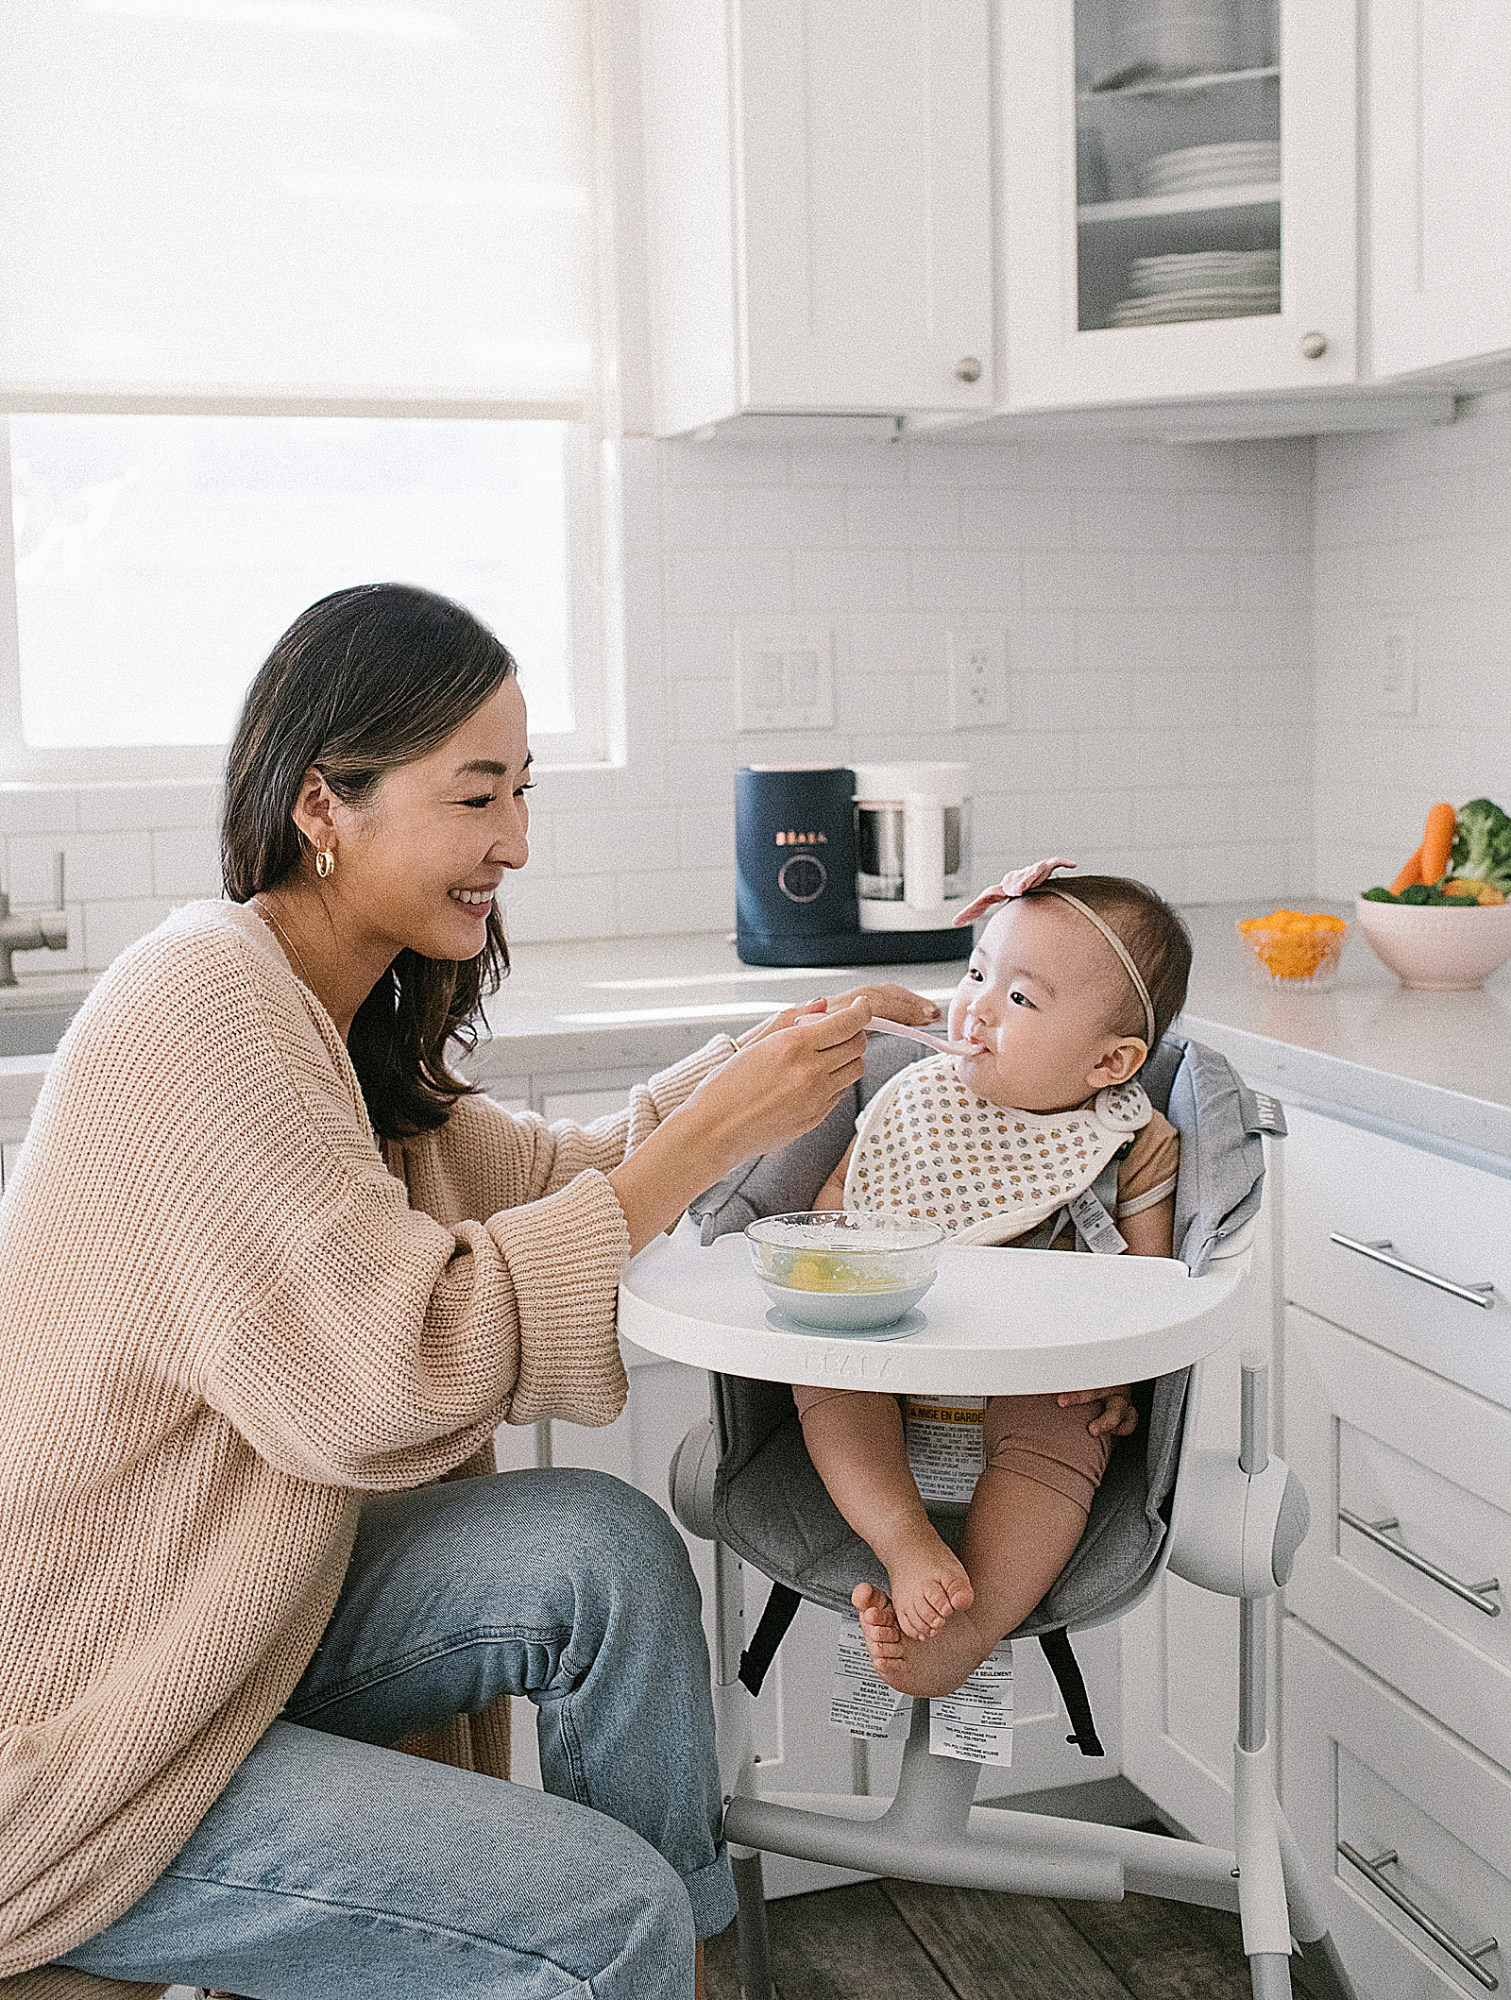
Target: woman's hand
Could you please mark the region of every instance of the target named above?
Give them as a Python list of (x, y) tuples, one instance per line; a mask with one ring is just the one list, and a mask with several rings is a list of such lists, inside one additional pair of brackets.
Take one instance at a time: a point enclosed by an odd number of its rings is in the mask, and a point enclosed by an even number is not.
[(697, 1091), (608, 1176), (627, 1218), (632, 1255), (677, 1218), (691, 1200), (743, 1159), (775, 1148), (816, 1126), (865, 1073), (865, 1029), (872, 1015), (863, 999), (839, 1011), (805, 1012), (785, 1027), (774, 1027), (746, 1045), (702, 1082)]
[(1132, 1401), (1131, 1385), (1126, 1385), (1059, 1394), (1057, 1401), (1062, 1409), (1100, 1403), (1101, 1410), (1086, 1427), (1093, 1437), (1107, 1434), (1117, 1437), (1130, 1436), (1137, 1427), (1138, 1415)]
[(868, 1005), (872, 1016), (895, 1021), (908, 1026), (928, 1026), (943, 1018), (936, 1003), (895, 984), (856, 987), (839, 995), (818, 997), (808, 1002), (787, 1007), (746, 1032), (737, 1042), (743, 1050), (813, 1014), (836, 1013), (862, 998)]

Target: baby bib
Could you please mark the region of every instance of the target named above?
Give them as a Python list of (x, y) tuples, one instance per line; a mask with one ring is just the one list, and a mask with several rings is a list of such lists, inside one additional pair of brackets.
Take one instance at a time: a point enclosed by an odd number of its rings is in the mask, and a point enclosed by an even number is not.
[(940, 1224), (957, 1243), (1007, 1243), (1030, 1231), (1094, 1182), (1103, 1168), (1153, 1116), (1151, 1103), (1136, 1080), (1101, 1090), (1090, 1105), (1047, 1114), (992, 1105), (959, 1082), (954, 1058), (940, 1056), (907, 1067), (888, 1082), (863, 1113), (845, 1182), (845, 1208), (895, 1213)]

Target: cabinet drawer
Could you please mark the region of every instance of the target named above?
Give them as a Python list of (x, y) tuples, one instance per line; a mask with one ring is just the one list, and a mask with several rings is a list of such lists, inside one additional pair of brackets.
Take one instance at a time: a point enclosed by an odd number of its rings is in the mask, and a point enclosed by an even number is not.
[[(1290, 1126), (1285, 1179), (1284, 1267), (1286, 1298), (1497, 1402), (1511, 1404), (1511, 1181), (1302, 1110), (1287, 1110)], [(1336, 1244), (1335, 1235), (1365, 1245), (1388, 1239), (1393, 1255), (1418, 1275), (1386, 1267), (1363, 1252)], [(1468, 1300), (1439, 1288), (1434, 1277), (1472, 1291)], [(1496, 1288), (1485, 1306), (1471, 1288), (1488, 1280)]]
[[(1506, 1988), (1511, 1970), (1511, 1894), (1511, 1778), (1289, 1617), (1283, 1635), (1284, 1684), (1283, 1789), (1285, 1812), (1311, 1869), (1345, 1964), (1362, 1991), (1374, 2000), (1433, 2000)], [(1347, 1845), (1412, 1909), (1404, 1908), (1341, 1851)]]
[[(1287, 1589), (1286, 1606), (1499, 1763), (1511, 1769), (1511, 1443), (1511, 1414), (1293, 1307), (1285, 1313), (1285, 1454), (1310, 1494), (1314, 1522)], [(1371, 1526), (1385, 1545), (1354, 1523)]]

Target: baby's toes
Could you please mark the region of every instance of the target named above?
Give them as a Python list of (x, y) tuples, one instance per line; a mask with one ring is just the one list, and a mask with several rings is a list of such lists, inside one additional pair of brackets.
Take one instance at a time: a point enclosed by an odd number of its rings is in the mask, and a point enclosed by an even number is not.
[(974, 1603), (974, 1591), (968, 1577), (963, 1574), (960, 1578), (950, 1583), (948, 1593), (951, 1610), (968, 1610)]

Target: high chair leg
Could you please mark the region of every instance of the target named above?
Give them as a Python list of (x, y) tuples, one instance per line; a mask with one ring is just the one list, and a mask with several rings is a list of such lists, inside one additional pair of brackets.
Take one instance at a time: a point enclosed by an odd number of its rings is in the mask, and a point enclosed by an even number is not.
[(740, 1850), (732, 1854), (732, 1867), (739, 1903), (736, 1925), (739, 1981), (742, 2000), (776, 2000), (771, 1970), (769, 1931), (762, 1875), (762, 1860), (759, 1851)]

